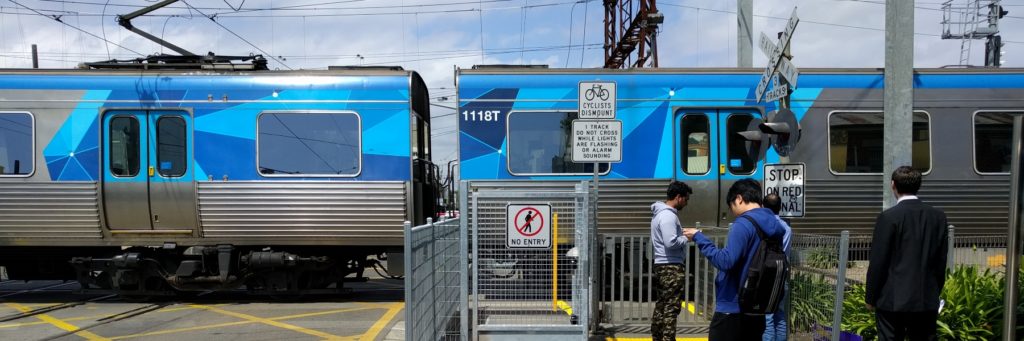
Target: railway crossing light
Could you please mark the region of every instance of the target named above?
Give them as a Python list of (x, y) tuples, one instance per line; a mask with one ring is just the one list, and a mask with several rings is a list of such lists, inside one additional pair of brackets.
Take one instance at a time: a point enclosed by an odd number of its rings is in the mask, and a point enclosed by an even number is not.
[(759, 127), (762, 123), (762, 119), (753, 119), (748, 125), (747, 130), (737, 133), (746, 140), (745, 145), (745, 150), (748, 156), (751, 156), (755, 161), (755, 162), (763, 159), (770, 143), (768, 134), (762, 133)]
[(801, 128), (794, 113), (791, 110), (783, 108), (776, 111), (769, 112), (766, 116), (766, 120), (758, 126), (759, 130), (763, 133), (769, 136), (770, 141), (780, 156), (788, 156), (795, 149), (796, 145), (800, 138)]

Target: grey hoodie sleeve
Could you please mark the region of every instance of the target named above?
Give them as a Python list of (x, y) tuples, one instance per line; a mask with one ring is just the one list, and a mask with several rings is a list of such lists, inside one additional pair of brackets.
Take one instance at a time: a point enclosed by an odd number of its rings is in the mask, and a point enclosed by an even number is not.
[(681, 226), (678, 225), (678, 221), (674, 214), (659, 214), (658, 221), (659, 229), (666, 248), (682, 249), (683, 245), (689, 240), (682, 234)]

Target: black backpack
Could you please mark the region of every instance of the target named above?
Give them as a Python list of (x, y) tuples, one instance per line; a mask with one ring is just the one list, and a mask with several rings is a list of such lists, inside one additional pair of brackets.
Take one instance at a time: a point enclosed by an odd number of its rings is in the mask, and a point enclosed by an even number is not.
[(755, 252), (751, 256), (746, 278), (739, 291), (739, 303), (741, 312), (750, 315), (762, 315), (775, 313), (784, 296), (785, 286), (789, 272), (789, 263), (785, 253), (782, 238), (769, 239), (756, 221), (748, 216), (742, 216), (752, 223), (761, 242)]

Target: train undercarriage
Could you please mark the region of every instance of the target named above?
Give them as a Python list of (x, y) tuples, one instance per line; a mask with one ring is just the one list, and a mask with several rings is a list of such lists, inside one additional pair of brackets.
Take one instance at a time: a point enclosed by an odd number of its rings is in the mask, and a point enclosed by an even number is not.
[(252, 294), (288, 298), (313, 293), (345, 293), (344, 282), (365, 281), (364, 273), (367, 268), (375, 268), (385, 276), (390, 276), (381, 264), (387, 258), (381, 248), (353, 248), (291, 246), (269, 247), (237, 246), (229, 244), (180, 247), (173, 244), (157, 247), (97, 248), (20, 248), (3, 250), (4, 264), (10, 279), (58, 279), (79, 281), (82, 291), (111, 291), (126, 297), (145, 298), (155, 296), (170, 296), (191, 293), (243, 289)]

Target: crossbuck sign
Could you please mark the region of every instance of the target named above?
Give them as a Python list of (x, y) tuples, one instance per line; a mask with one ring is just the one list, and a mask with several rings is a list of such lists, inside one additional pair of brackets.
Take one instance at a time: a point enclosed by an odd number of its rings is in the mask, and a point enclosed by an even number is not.
[[(786, 81), (795, 86), (797, 76), (799, 71), (782, 55), (789, 44), (792, 37), (793, 32), (799, 21), (795, 8), (782, 35), (777, 44), (773, 46), (770, 39), (762, 33), (760, 43), (761, 50), (768, 56), (769, 60), (756, 89), (755, 95), (758, 102), (760, 102), (768, 87), (769, 83), (775, 83), (778, 81), (773, 82), (773, 78), (780, 74)], [(771, 101), (776, 100), (788, 94), (788, 85), (773, 84), (775, 88), (765, 100)]]

